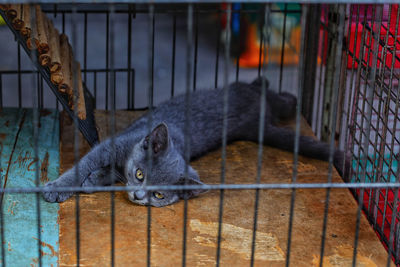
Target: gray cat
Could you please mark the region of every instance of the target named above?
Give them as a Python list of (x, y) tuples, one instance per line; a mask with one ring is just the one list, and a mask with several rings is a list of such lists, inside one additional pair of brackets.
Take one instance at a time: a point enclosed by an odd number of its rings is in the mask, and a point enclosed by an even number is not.
[[(62, 174), (57, 180), (49, 182), (44, 186), (49, 190), (43, 193), (45, 199), (50, 202), (63, 202), (71, 196), (73, 192), (52, 192), (51, 188), (71, 186), (80, 186), (84, 187), (108, 185), (114, 182), (110, 180), (110, 167), (113, 156), (117, 167), (123, 169), (127, 186), (159, 185), (202, 184), (197, 173), (192, 167), (188, 166), (188, 175), (185, 179), (184, 137), (186, 106), (184, 95), (165, 102), (153, 110), (151, 124), (152, 131), (148, 135), (148, 124), (149, 116), (145, 115), (132, 123), (126, 130), (114, 137), (115, 149), (114, 154), (110, 138), (97, 145), (79, 161), (78, 168), (79, 177), (75, 176), (76, 166)], [(220, 146), (222, 142), (223, 120), (223, 90), (214, 89), (197, 91), (193, 93), (190, 108), (191, 117), (190, 126), (190, 159), (195, 158)], [(242, 83), (234, 83), (229, 86), (227, 141), (244, 140), (257, 142), (259, 125), (261, 88), (261, 80), (259, 79), (250, 84)], [(296, 99), (293, 95), (286, 93), (279, 94), (267, 89), (264, 138), (264, 143), (284, 150), (293, 151), (295, 134), (292, 130), (275, 126), (278, 121), (291, 118), (295, 115), (296, 107)], [(193, 197), (203, 192), (203, 190), (146, 192), (142, 189), (127, 193), (132, 202), (143, 205), (150, 205), (159, 207), (169, 205), (181, 199)], [(329, 160), (329, 145), (309, 137), (300, 136), (299, 154), (323, 160)], [(342, 153), (335, 150), (334, 163), (340, 173), (343, 162)], [(151, 167), (150, 171), (147, 157), (151, 154)]]

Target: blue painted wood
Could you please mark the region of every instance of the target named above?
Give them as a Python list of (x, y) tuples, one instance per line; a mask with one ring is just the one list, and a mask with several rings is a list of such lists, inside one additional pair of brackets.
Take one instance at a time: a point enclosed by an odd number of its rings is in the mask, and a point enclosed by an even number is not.
[[(38, 266), (39, 252), (42, 256), (42, 266), (57, 266), (59, 231), (57, 222), (59, 205), (45, 202), (40, 195), (40, 225), (41, 241), (39, 246), (38, 236), (37, 203), (36, 194), (4, 194), (3, 199), (4, 233), (5, 241), (5, 260), (7, 266)], [(4, 177), (6, 188), (35, 187), (36, 177), (40, 180), (40, 184), (57, 178), (59, 173), (59, 127), (58, 112), (54, 110), (42, 111), (40, 117), (40, 126), (38, 130), (38, 160), (35, 159), (33, 128), (33, 109), (6, 109), (2, 112), (11, 113), (7, 116), (18, 118), (12, 124), (18, 124), (16, 133), (14, 125), (10, 135), (15, 134), (15, 147), (7, 147), (13, 142), (8, 142), (6, 151), (11, 159), (8, 163), (8, 173)], [(3, 157), (8, 158), (3, 154), (2, 159), (2, 166), (4, 166)]]
[(7, 171), (9, 164), (11, 154), (16, 138), (17, 133), (19, 128), (20, 121), (22, 117), (23, 111), (22, 109), (2, 109), (0, 112), (0, 176), (1, 186), (4, 187), (4, 177)]

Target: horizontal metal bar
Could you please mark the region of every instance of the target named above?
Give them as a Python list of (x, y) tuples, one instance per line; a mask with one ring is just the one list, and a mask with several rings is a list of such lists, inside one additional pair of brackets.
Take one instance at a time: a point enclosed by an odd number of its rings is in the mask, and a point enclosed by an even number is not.
[[(182, 13), (186, 14), (186, 9), (179, 9), (167, 8), (163, 7), (162, 9), (155, 9), (153, 13), (162, 14), (171, 14)], [(226, 10), (214, 7), (212, 8), (205, 8), (196, 10), (195, 13), (215, 14), (222, 13), (220, 14), (226, 13)], [(82, 8), (76, 12), (78, 13), (91, 14), (105, 14), (110, 12), (105, 9), (88, 9)], [(56, 12), (51, 8), (43, 8), (43, 11), (50, 14), (58, 13), (67, 13), (65, 14), (71, 13), (71, 10), (67, 9), (58, 8)], [(301, 14), (301, 9), (295, 10), (284, 10), (276, 9), (271, 11), (271, 13)], [(242, 11), (236, 10), (232, 10), (232, 13), (240, 13), (244, 14), (259, 13), (259, 9), (247, 9)], [(136, 8), (135, 13), (142, 13), (147, 14), (148, 10), (145, 8)], [(115, 13), (129, 14), (128, 6), (126, 9), (120, 9), (115, 11)]]
[[(11, 74), (19, 74), (17, 73), (26, 74), (34, 74), (40, 72), (36, 70), (20, 70), (22, 71), (14, 70), (0, 70), (0, 74), (6, 74), (4, 75)], [(99, 68), (95, 69), (83, 69), (80, 71), (90, 73), (100, 72), (98, 73), (105, 72), (109, 72), (112, 70), (108, 69), (102, 68)], [(113, 72), (125, 72), (132, 71), (132, 69), (129, 70), (128, 68), (116, 68), (111, 71)]]
[[(150, 3), (160, 4), (173, 3), (177, 4), (198, 3), (236, 3), (238, 0), (172, 0), (155, 0)], [(358, 0), (327, 0), (323, 1), (319, 0), (299, 0), (295, 3), (306, 3), (304, 4), (313, 3), (322, 3), (327, 4), (332, 3), (349, 3), (358, 4), (361, 2)], [(51, 4), (60, 3), (93, 3), (93, 0), (61, 0), (57, 1), (47, 0), (42, 0), (35, 3), (53, 3)], [(368, 4), (379, 4), (398, 3), (398, 0), (363, 0), (363, 3)], [(129, 3), (146, 4), (150, 2), (147, 0), (122, 0), (114, 1), (111, 0), (103, 2), (114, 3)], [(293, 3), (293, 0), (271, 0), (267, 1), (263, 0), (253, 0), (252, 3)], [(16, 0), (0, 0), (0, 3), (28, 3), (31, 1), (24, 0), (20, 1)]]
[(328, 189), (326, 188), (335, 189), (367, 189), (386, 188), (384, 189), (393, 188), (400, 189), (400, 183), (395, 183), (309, 183), (277, 184), (273, 183), (269, 184), (222, 184), (200, 185), (160, 185), (138, 186), (104, 186), (82, 187), (75, 186), (71, 187), (65, 187), (49, 188), (45, 187), (19, 188), (1, 188), (0, 193), (27, 193), (50, 192), (105, 192), (128, 191), (142, 190), (153, 191), (191, 190), (249, 190), (255, 190), (260, 189), (264, 190), (279, 189)]

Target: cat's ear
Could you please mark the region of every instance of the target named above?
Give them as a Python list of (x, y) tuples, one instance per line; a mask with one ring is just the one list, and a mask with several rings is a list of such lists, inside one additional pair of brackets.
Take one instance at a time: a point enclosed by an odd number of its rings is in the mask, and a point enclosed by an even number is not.
[(162, 123), (155, 127), (149, 135), (145, 137), (143, 147), (146, 151), (149, 147), (152, 148), (153, 155), (159, 155), (159, 154), (167, 149), (169, 145), (169, 135), (167, 125), (164, 123)]
[[(180, 185), (206, 185), (202, 182), (201, 182), (197, 173), (191, 166), (188, 166), (188, 174), (187, 178), (183, 173), (179, 180), (177, 184)], [(180, 198), (183, 199), (188, 199), (192, 197), (194, 197), (200, 194), (209, 191), (206, 189), (194, 189), (192, 190), (180, 190), (178, 193)]]

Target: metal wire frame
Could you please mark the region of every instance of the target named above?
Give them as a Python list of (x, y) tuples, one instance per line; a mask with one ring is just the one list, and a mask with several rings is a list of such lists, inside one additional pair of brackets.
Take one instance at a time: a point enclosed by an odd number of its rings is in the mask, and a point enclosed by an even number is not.
[[(394, 89), (392, 82), (396, 75), (394, 71), (394, 63), (400, 59), (396, 57), (396, 47), (388, 47), (388, 38), (392, 34), (389, 30), (389, 26), (382, 23), (383, 5), (365, 7), (362, 13), (359, 5), (351, 5), (350, 10), (348, 37), (352, 34), (355, 36), (353, 52), (346, 47), (346, 66), (347, 58), (351, 61), (350, 80), (348, 91), (348, 112), (352, 105), (352, 111), (347, 113), (346, 124), (348, 126), (345, 143), (352, 154), (352, 160), (357, 165), (353, 168), (351, 176), (354, 182), (389, 183), (391, 177), (398, 177), (397, 171), (393, 167), (394, 151), (395, 145), (398, 141), (396, 134), (396, 128), (398, 103), (394, 109), (398, 95)], [(355, 264), (358, 244), (358, 235), (361, 210), (364, 210), (371, 223), (389, 250), (388, 263), (392, 255), (398, 263), (393, 242), (397, 209), (398, 190), (393, 188), (383, 190), (378, 188), (369, 190), (361, 188), (353, 191), (359, 202), (354, 250), (353, 264)], [(355, 32), (351, 32), (351, 23), (362, 26), (362, 33), (358, 33), (358, 27), (355, 28)], [(392, 55), (392, 67), (387, 66), (386, 61), (388, 52)], [(385, 224), (389, 224), (392, 232), (386, 237), (384, 231)], [(394, 203), (388, 202), (388, 194), (390, 190), (394, 198)], [(372, 21), (367, 20), (367, 7), (372, 14)], [(355, 56), (356, 46), (361, 42), (359, 55)], [(391, 209), (393, 219), (389, 221), (386, 214)], [(384, 216), (381, 224), (376, 223), (379, 214)], [(382, 37), (380, 33), (381, 28), (386, 30), (386, 38)], [(368, 204), (363, 205), (363, 198), (368, 194)], [(383, 208), (379, 206), (380, 199), (384, 199)], [(389, 124), (390, 115), (395, 119)], [(391, 14), (389, 5), (389, 23)], [(354, 22), (353, 14), (357, 14)], [(361, 36), (361, 40), (357, 40), (357, 36)], [(384, 172), (384, 166), (389, 168)], [(398, 29), (397, 23), (394, 29)], [(378, 46), (380, 51), (378, 55)], [(354, 68), (356, 63), (358, 67)], [(385, 155), (386, 151), (390, 153)]]
[[(217, 257), (217, 266), (220, 262), (220, 245), (222, 234), (223, 196), (223, 190), (235, 190), (250, 189), (255, 190), (255, 203), (253, 231), (251, 264), (254, 264), (254, 254), (256, 249), (255, 242), (255, 237), (257, 226), (257, 208), (259, 204), (258, 191), (264, 189), (270, 190), (277, 189), (292, 189), (291, 212), (289, 225), (293, 225), (293, 208), (295, 201), (295, 189), (300, 189), (323, 188), (327, 189), (326, 204), (324, 218), (324, 226), (322, 230), (321, 249), (321, 266), (324, 250), (324, 245), (327, 215), (329, 204), (329, 190), (333, 188), (348, 188), (361, 190), (366, 189), (382, 189), (400, 189), (400, 183), (388, 183), (380, 178), (377, 183), (364, 183), (368, 174), (366, 165), (368, 161), (374, 163), (374, 159), (367, 157), (362, 157), (361, 151), (368, 151), (368, 146), (375, 144), (369, 139), (366, 146), (362, 147), (363, 139), (357, 140), (354, 133), (352, 141), (353, 149), (355, 144), (359, 144), (358, 161), (363, 161), (362, 171), (365, 178), (363, 182), (355, 184), (342, 184), (332, 183), (330, 178), (332, 173), (332, 157), (334, 141), (334, 136), (336, 124), (336, 105), (332, 105), (330, 113), (332, 117), (330, 126), (331, 132), (330, 143), (332, 152), (330, 156), (329, 165), (329, 175), (326, 183), (312, 184), (304, 184), (296, 183), (296, 175), (297, 169), (296, 165), (298, 153), (298, 144), (300, 132), (300, 108), (301, 104), (299, 104), (297, 109), (296, 140), (294, 157), (293, 176), (292, 183), (286, 184), (261, 184), (259, 179), (261, 162), (262, 142), (262, 136), (260, 133), (258, 172), (255, 184), (237, 184), (233, 185), (224, 183), (224, 172), (226, 157), (226, 130), (222, 137), (225, 141), (222, 149), (221, 184), (217, 185), (193, 186), (186, 185), (180, 186), (146, 186), (143, 188), (149, 191), (160, 190), (175, 190), (180, 189), (184, 190), (197, 189), (221, 190), (219, 219)], [(65, 14), (71, 12), (71, 18), (76, 18), (77, 14), (84, 12), (85, 24), (85, 29), (87, 29), (87, 14), (101, 12), (105, 12), (107, 17), (107, 60), (105, 69), (83, 70), (85, 75), (85, 79), (87, 79), (87, 73), (93, 73), (94, 88), (95, 96), (97, 91), (96, 86), (98, 73), (106, 73), (106, 98), (105, 107), (108, 108), (108, 98), (110, 98), (112, 132), (115, 132), (115, 96), (116, 92), (115, 83), (115, 75), (119, 72), (126, 72), (129, 78), (127, 87), (129, 94), (127, 106), (134, 109), (134, 91), (129, 90), (133, 83), (134, 72), (128, 59), (128, 64), (127, 68), (119, 69), (114, 68), (113, 58), (114, 44), (112, 36), (114, 32), (113, 22), (113, 18), (116, 14), (125, 13), (129, 15), (128, 29), (132, 23), (131, 19), (134, 13), (139, 12), (148, 13), (149, 17), (149, 27), (148, 31), (149, 47), (149, 58), (148, 56), (149, 65), (148, 78), (150, 82), (148, 93), (148, 104), (150, 111), (153, 107), (154, 94), (154, 49), (156, 14), (166, 12), (157, 5), (149, 5), (142, 9), (136, 7), (134, 12), (130, 7), (128, 11), (118, 9), (118, 6), (110, 5), (106, 11), (83, 11), (75, 7), (68, 11), (63, 11), (62, 9), (54, 7), (50, 12), (61, 13), (64, 22), (65, 20)], [(188, 18), (187, 29), (187, 47), (188, 55), (187, 60), (186, 87), (187, 105), (190, 105), (190, 93), (196, 86), (195, 78), (196, 72), (195, 67), (196, 55), (192, 56), (193, 42), (193, 28), (196, 27), (197, 19), (193, 24), (193, 14), (197, 14), (203, 12), (209, 12), (209, 10), (203, 10), (197, 6), (190, 4), (184, 6), (184, 9), (172, 12), (173, 14), (182, 13), (187, 14)], [(114, 240), (114, 197), (113, 192), (120, 191), (134, 191), (137, 187), (123, 187), (114, 185), (109, 187), (92, 187), (93, 191), (106, 191), (112, 193), (111, 204), (112, 211), (111, 220), (111, 237), (112, 243), (110, 266), (114, 265), (114, 255), (115, 251)], [(360, 84), (361, 80), (369, 74), (363, 75), (363, 71), (369, 72), (373, 72), (373, 86), (380, 87), (376, 73), (376, 69), (368, 70), (368, 65), (369, 59), (365, 60), (361, 56), (357, 71), (357, 83)], [(267, 4), (262, 13), (264, 20), (262, 34), (264, 42), (262, 42), (261, 49), (264, 49), (264, 58), (268, 53), (266, 48), (268, 43), (268, 23), (270, 13), (274, 12)], [(147, 220), (147, 265), (151, 266), (151, 224), (152, 220), (150, 207), (149, 206)], [(33, 188), (1, 188), (0, 193), (38, 193), (46, 190), (40, 187)], [(378, 131), (379, 127), (374, 128), (371, 117), (374, 110), (371, 95), (367, 95), (369, 99), (364, 101), (364, 105), (360, 111), (364, 111), (365, 105), (371, 105), (370, 113), (364, 116), (367, 121), (370, 131)], [(77, 266), (80, 262), (79, 205), (79, 194), (77, 194), (76, 201), (76, 214), (77, 224), (76, 233), (77, 241), (76, 245), (77, 249)], [(189, 203), (185, 201), (184, 210), (184, 234), (182, 250), (182, 266), (186, 266), (186, 236), (187, 208)], [(340, 15), (340, 19), (338, 35), (339, 39), (343, 38), (344, 16), (344, 6), (340, 5), (334, 8), (335, 12)], [(342, 42), (339, 41), (334, 54), (335, 66), (336, 72), (339, 73), (341, 66), (341, 58), (339, 55), (342, 49), (341, 46)], [(229, 58), (230, 35), (229, 30), (226, 33), (226, 39), (224, 51), (225, 66), (228, 66), (227, 62)], [(7, 74), (16, 73), (20, 79), (21, 75), (25, 73), (36, 73), (31, 71), (21, 70), (20, 64), (16, 72), (0, 72), (0, 82), (2, 76)], [(338, 98), (340, 86), (336, 81), (333, 86), (332, 102), (338, 103), (334, 100)], [(65, 188), (57, 188), (56, 191), (69, 192), (81, 192), (83, 188), (75, 187), (67, 187)], [(40, 83), (35, 91), (36, 96), (33, 105), (35, 107), (39, 107), (41, 102), (40, 97)], [(219, 14), (223, 13), (226, 14), (229, 22), (231, 14), (238, 11), (231, 10), (230, 6), (226, 9), (222, 9), (215, 11)], [(286, 265), (290, 265), (290, 243), (291, 233), (289, 229), (288, 234), (287, 254)], [(185, 160), (189, 161), (187, 154), (190, 149), (190, 145), (187, 138), (188, 135), (186, 130), (185, 139)], [(78, 131), (75, 131), (75, 150), (76, 160), (78, 157), (79, 145), (77, 141)], [(394, 238), (394, 232), (395, 226), (392, 219), (391, 229), (392, 229), (388, 244), (392, 244)], [(260, 74), (265, 76), (265, 60), (260, 60)], [(228, 81), (228, 70), (226, 69), (224, 73), (224, 87), (226, 91)], [(353, 262), (355, 264), (358, 241), (358, 237), (356, 234)], [(171, 86), (171, 95), (174, 95), (174, 75), (172, 75)], [(84, 65), (86, 69), (87, 50), (85, 44), (84, 55)], [(368, 25), (364, 22), (363, 33), (363, 39), (368, 29)], [(299, 84), (299, 99), (301, 102), (302, 88), (301, 81)], [(358, 216), (359, 221), (361, 208), (365, 208), (360, 200)], [(374, 50), (375, 63), (379, 61), (376, 50)], [(73, 29), (73, 35), (76, 35), (76, 26), (72, 21)], [(224, 114), (224, 129), (226, 129), (226, 111)], [(172, 71), (174, 71), (175, 61), (173, 56), (172, 65)], [(218, 68), (216, 68), (216, 74), (215, 78), (217, 87)], [(303, 6), (303, 16), (307, 11), (307, 6)], [(391, 96), (391, 91), (392, 85), (390, 85), (387, 94)], [(358, 128), (363, 129), (364, 118)], [(392, 210), (396, 210), (397, 201), (391, 208)], [(40, 221), (40, 210), (38, 210), (38, 226)], [(190, 114), (188, 114), (186, 128), (190, 120)], [(362, 132), (365, 138), (369, 138), (369, 134)], [(265, 94), (265, 84), (263, 84), (262, 89), (263, 94)], [(132, 40), (130, 36), (128, 43), (130, 48)], [(225, 98), (224, 107), (227, 108), (227, 98)], [(359, 95), (366, 99), (360, 89)], [(176, 36), (175, 25), (172, 35)], [(375, 136), (383, 139), (384, 134)], [(217, 55), (220, 49), (218, 41), (217, 50)], [(263, 119), (260, 122), (260, 129), (262, 129)], [(73, 42), (77, 40), (76, 36), (72, 38)], [(129, 59), (131, 55), (129, 47), (128, 49)], [(302, 60), (300, 60), (300, 69), (302, 69)], [(283, 59), (279, 68), (282, 70)], [(175, 44), (172, 47), (175, 55)], [(399, 107), (395, 107), (396, 117), (398, 108)], [(4, 244), (1, 251), (4, 255)], [(358, 125), (358, 121), (354, 121), (354, 125)], [(392, 133), (393, 138), (392, 143), (396, 139)], [(150, 122), (148, 131), (151, 131)], [(283, 50), (284, 41), (282, 41), (282, 48)], [(352, 59), (354, 63), (358, 59)], [(394, 97), (398, 100), (398, 94)], [(304, 70), (299, 71), (302, 75)], [(239, 72), (237, 67), (237, 78)], [(1, 260), (6, 261), (3, 256)], [(283, 58), (283, 51), (280, 57)], [(376, 47), (379, 42), (375, 42)], [(388, 47), (386, 51), (391, 51)], [(37, 152), (37, 142), (35, 148)], [(373, 203), (370, 205), (375, 205), (378, 203)], [(197, 42), (195, 38), (195, 47)], [(356, 110), (360, 108), (357, 105)], [(350, 118), (354, 120), (355, 116)], [(37, 141), (37, 135), (34, 139)], [(356, 158), (357, 154), (352, 156)], [(393, 216), (399, 216), (393, 213)], [(395, 49), (390, 52), (394, 53)], [(260, 51), (260, 59), (262, 54)], [(393, 149), (393, 145), (389, 147)], [(384, 114), (381, 117), (385, 118)]]

